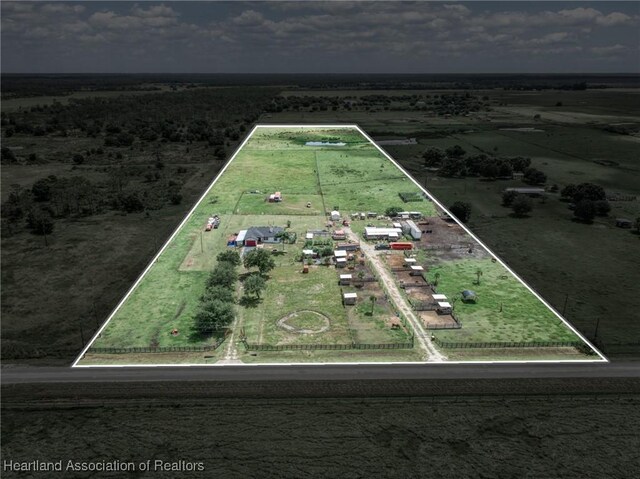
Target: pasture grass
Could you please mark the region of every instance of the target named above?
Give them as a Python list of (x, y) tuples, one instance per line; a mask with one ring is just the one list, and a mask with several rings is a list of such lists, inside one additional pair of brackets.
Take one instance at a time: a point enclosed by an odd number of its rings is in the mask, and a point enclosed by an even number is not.
[[(463, 322), (460, 330), (436, 331), (436, 336), (443, 341), (454, 342), (490, 342), (569, 341), (580, 341), (578, 337), (503, 266), (488, 259), (450, 260), (444, 261), (430, 267), (427, 276), (430, 282), (435, 283), (435, 273), (439, 273), (437, 289), (438, 293), (445, 294), (454, 305), (454, 314)], [(461, 291), (467, 289), (476, 292), (478, 299), (475, 303), (466, 303), (461, 300)], [(478, 284), (476, 273), (479, 268), (483, 272)]]

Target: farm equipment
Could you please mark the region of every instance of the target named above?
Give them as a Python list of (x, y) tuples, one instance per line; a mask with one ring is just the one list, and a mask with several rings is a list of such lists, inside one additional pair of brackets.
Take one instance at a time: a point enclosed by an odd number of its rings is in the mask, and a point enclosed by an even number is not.
[(220, 223), (220, 219), (218, 215), (214, 215), (210, 217), (209, 218), (207, 224), (205, 228), (205, 231), (211, 231), (212, 229), (216, 229), (218, 228)]

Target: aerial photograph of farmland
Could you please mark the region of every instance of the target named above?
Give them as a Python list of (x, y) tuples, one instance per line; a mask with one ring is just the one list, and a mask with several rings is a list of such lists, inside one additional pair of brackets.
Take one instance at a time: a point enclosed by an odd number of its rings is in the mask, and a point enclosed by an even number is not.
[(163, 1), (1, 0), (0, 5), (0, 474), (1, 478), (359, 479), (634, 479), (639, 476), (640, 416), (640, 1), (240, 0)]
[(129, 293), (79, 359), (77, 365), (150, 364), (215, 364), (323, 362), (390, 362), (466, 360), (601, 360), (605, 359), (492, 255), (355, 126), (257, 126)]

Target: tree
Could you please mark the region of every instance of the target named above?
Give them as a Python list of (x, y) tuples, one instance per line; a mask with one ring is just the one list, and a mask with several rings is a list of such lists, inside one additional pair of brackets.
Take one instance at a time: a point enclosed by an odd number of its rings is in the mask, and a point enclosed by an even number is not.
[(570, 185), (566, 185), (561, 191), (560, 194), (561, 198), (569, 200), (573, 200), (574, 196), (576, 193), (577, 189), (577, 185), (573, 184), (568, 184)]
[(595, 203), (591, 200), (585, 199), (576, 203), (574, 211), (574, 216), (580, 220), (586, 222), (592, 222), (596, 214), (596, 210)]
[(533, 204), (531, 199), (524, 195), (519, 195), (512, 201), (511, 207), (514, 213), (518, 217), (522, 217), (526, 215), (533, 210)]
[(487, 163), (482, 169), (482, 176), (494, 179), (499, 176), (500, 172), (500, 169), (498, 165), (494, 162), (487, 162)]
[(475, 273), (477, 277), (476, 284), (479, 285), (480, 285), (480, 278), (482, 277), (483, 273), (483, 271), (479, 268), (478, 268)]
[(246, 278), (243, 284), (245, 292), (245, 294), (255, 295), (259, 300), (261, 291), (266, 287), (266, 282), (263, 276), (257, 273), (253, 273)]
[(6, 147), (2, 147), (1, 150), (1, 154), (0, 158), (2, 163), (5, 164), (16, 163), (17, 159), (14, 153), (10, 148)]
[(392, 218), (397, 216), (399, 212), (403, 211), (401, 207), (393, 206), (392, 207), (388, 207), (385, 211), (385, 215)]
[(596, 213), (599, 216), (607, 216), (611, 210), (611, 206), (607, 200), (598, 200), (594, 202)]
[(547, 177), (545, 173), (535, 168), (530, 167), (525, 169), (523, 179), (526, 183), (534, 185), (538, 185), (543, 184), (547, 181)]
[(264, 275), (270, 271), (275, 267), (275, 262), (269, 252), (263, 249), (258, 249), (256, 248), (247, 253), (244, 258), (244, 264), (245, 268), (257, 267), (260, 273), (260, 274)]
[(139, 196), (137, 192), (133, 192), (126, 195), (120, 197), (120, 201), (121, 209), (128, 213), (140, 212), (144, 210), (144, 204)]
[(233, 250), (228, 250), (218, 254), (216, 258), (218, 262), (227, 262), (235, 267), (241, 265), (241, 260), (240, 256), (237, 251)]
[(213, 300), (202, 304), (195, 317), (195, 326), (197, 331), (201, 334), (208, 335), (214, 332), (219, 331), (228, 326), (233, 322), (235, 315), (232, 304), (218, 300)]
[(77, 165), (84, 163), (84, 156), (80, 154), (75, 154), (72, 159), (73, 163)]
[(232, 303), (235, 301), (234, 290), (228, 287), (223, 285), (213, 284), (206, 289), (205, 293), (201, 296), (200, 300), (204, 303), (210, 302), (214, 300), (218, 300), (223, 302)]
[(49, 212), (42, 209), (34, 209), (30, 210), (27, 216), (27, 225), (34, 234), (47, 236), (53, 232), (54, 222)]
[(431, 147), (424, 151), (423, 156), (424, 161), (424, 166), (429, 167), (439, 167), (442, 163), (446, 157), (444, 153), (441, 149)]
[(222, 286), (231, 289), (238, 278), (238, 274), (233, 265), (227, 262), (219, 262), (211, 272), (207, 280), (207, 288), (210, 288), (216, 285)]
[(466, 152), (461, 146), (457, 144), (453, 146), (446, 149), (446, 153), (448, 157), (456, 159), (459, 159), (465, 156)]
[(591, 183), (583, 183), (576, 186), (572, 196), (573, 201), (577, 203), (578, 202), (584, 199), (593, 201), (606, 200), (606, 194), (605, 190), (601, 186)]
[(52, 186), (56, 183), (57, 179), (55, 175), (51, 175), (51, 176), (37, 180), (32, 186), (31, 191), (33, 195), (34, 200), (39, 202), (43, 202), (51, 200), (52, 190)]
[(508, 190), (503, 192), (502, 197), (502, 205), (507, 207), (511, 206), (513, 202), (518, 195), (517, 191), (512, 190)]
[(512, 167), (514, 171), (523, 172), (530, 166), (531, 162), (531, 158), (521, 157), (512, 157), (507, 160)]
[(377, 298), (375, 295), (371, 295), (369, 299), (371, 303), (371, 315), (373, 315), (374, 311), (374, 306), (377, 300)]
[(462, 222), (466, 223), (470, 219), (471, 211), (471, 203), (461, 202), (459, 201), (452, 204), (449, 209), (452, 214)]
[(278, 232), (275, 236), (276, 239), (279, 239), (282, 245), (282, 249), (284, 252), (285, 243), (287, 242), (291, 242), (292, 237), (291, 233), (284, 231), (280, 231), (282, 232)]

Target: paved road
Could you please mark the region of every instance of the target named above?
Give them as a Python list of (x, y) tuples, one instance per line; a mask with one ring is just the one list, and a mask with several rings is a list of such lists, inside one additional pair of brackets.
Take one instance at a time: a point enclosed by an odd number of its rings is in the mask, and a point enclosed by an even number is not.
[(433, 363), (428, 364), (360, 365), (245, 366), (205, 367), (101, 368), (29, 367), (18, 366), (1, 368), (1, 385), (38, 383), (139, 382), (168, 381), (174, 382), (191, 381), (282, 381), (311, 380), (315, 381), (433, 379), (503, 379), (522, 378), (526, 379), (545, 378), (640, 378), (640, 362), (616, 362), (612, 363), (567, 363), (563, 364), (535, 363), (507, 364), (484, 364), (480, 365)]

